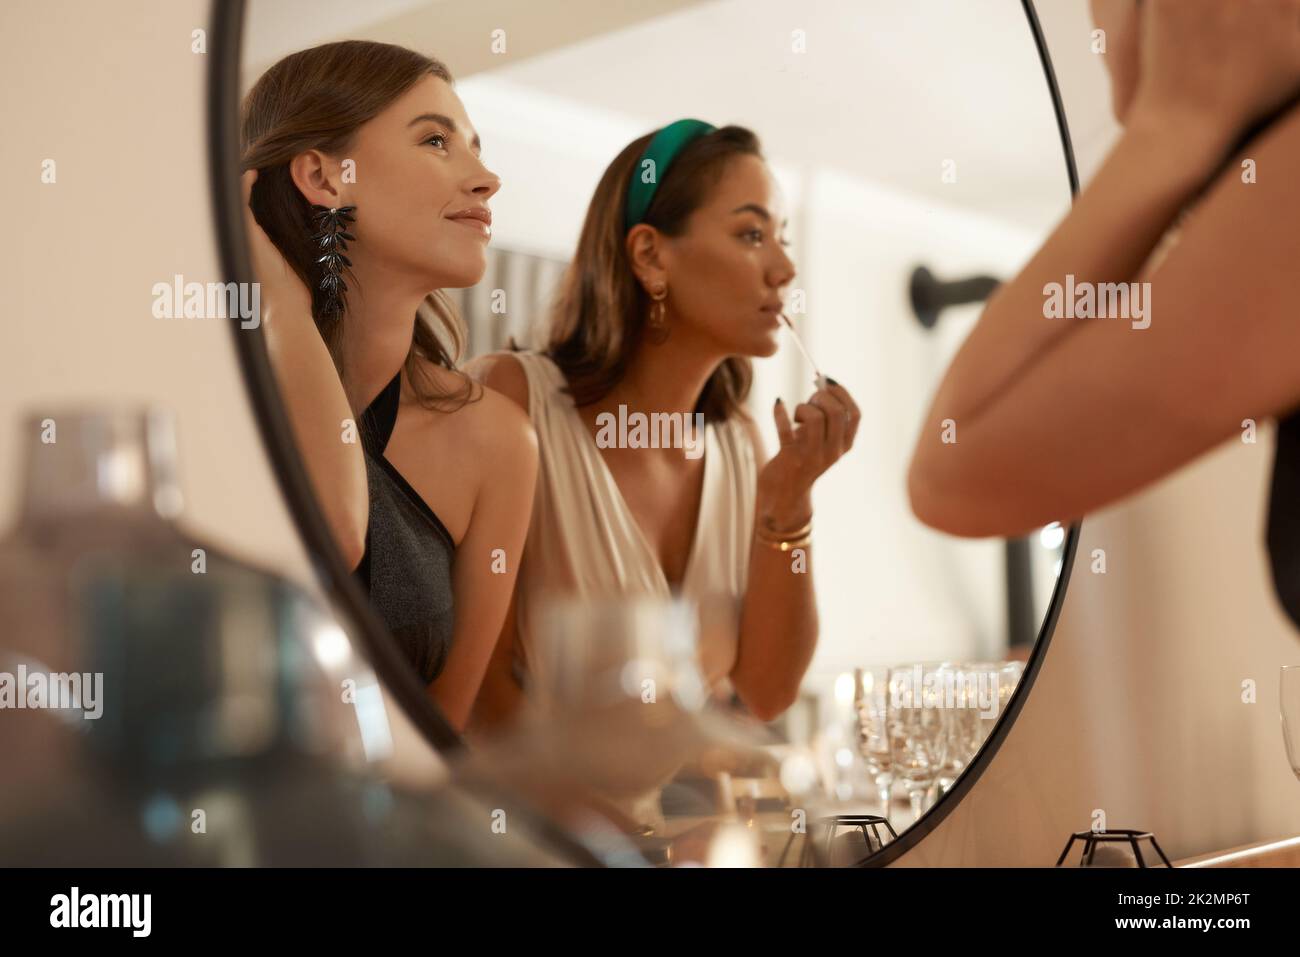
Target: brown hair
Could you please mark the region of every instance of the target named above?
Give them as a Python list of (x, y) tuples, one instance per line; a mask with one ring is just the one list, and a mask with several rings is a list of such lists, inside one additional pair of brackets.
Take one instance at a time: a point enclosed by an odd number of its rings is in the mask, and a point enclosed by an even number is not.
[[(346, 311), (334, 317), (323, 314), (320, 282), (324, 267), (316, 261), (319, 252), (312, 240), (311, 205), (292, 181), (288, 163), (302, 152), (313, 148), (332, 155), (346, 154), (358, 130), (427, 75), (454, 82), (443, 63), (398, 45), (352, 40), (321, 45), (285, 56), (262, 75), (243, 101), (241, 123), (241, 171), (259, 170), (249, 203), (257, 221), (312, 294), (312, 315), (342, 379), (346, 376), (340, 347)], [(422, 404), (431, 409), (451, 399), (457, 408), (471, 395), (472, 383), (450, 395), (430, 388), (421, 357), (452, 370), (464, 347), (464, 330), (450, 303), (441, 291), (432, 291), (420, 306), (432, 319), (432, 324), (417, 311), (411, 347), (403, 367)], [(360, 286), (351, 270), (346, 270), (350, 286)], [(346, 293), (339, 292), (346, 310)]]
[[(573, 260), (565, 273), (551, 316), (545, 351), (564, 373), (576, 405), (582, 406), (600, 400), (624, 375), (631, 360), (645, 337), (650, 299), (633, 272), (626, 250), (624, 216), (628, 186), (653, 133), (638, 138), (624, 148), (605, 170), (590, 203)], [(728, 125), (693, 140), (681, 150), (661, 179), (642, 221), (671, 237), (683, 234), (689, 216), (702, 205), (707, 194), (721, 180), (727, 160), (738, 155), (762, 156), (758, 138), (748, 129)], [(734, 414), (746, 415), (743, 406), (752, 382), (752, 367), (748, 357), (734, 356), (726, 358), (709, 377), (695, 408), (710, 421), (722, 421)]]

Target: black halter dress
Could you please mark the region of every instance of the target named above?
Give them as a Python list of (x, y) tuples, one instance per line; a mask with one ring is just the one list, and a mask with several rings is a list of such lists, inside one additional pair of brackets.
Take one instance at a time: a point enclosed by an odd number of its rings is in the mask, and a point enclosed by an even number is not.
[(1275, 590), (1283, 607), (1296, 625), (1300, 628), (1300, 409), (1278, 421), (1268, 512), (1267, 543)]
[(401, 371), (362, 414), (360, 428), (367, 474), (370, 505), (364, 554), (355, 574), (368, 593), (370, 601), (423, 681), (432, 682), (444, 668), (452, 639), (453, 613), (452, 568), (455, 555), (454, 539), (438, 517), (383, 454), (395, 425), (400, 395)]

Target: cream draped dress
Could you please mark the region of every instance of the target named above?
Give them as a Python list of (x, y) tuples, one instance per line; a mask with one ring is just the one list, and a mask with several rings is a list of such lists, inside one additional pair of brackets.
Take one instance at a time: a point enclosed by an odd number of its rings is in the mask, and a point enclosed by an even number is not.
[[(536, 673), (542, 657), (535, 653), (538, 611), (545, 601), (556, 596), (597, 599), (646, 596), (666, 599), (675, 594), (691, 600), (699, 610), (698, 656), (702, 674), (715, 694), (729, 691), (728, 675), (736, 659), (740, 610), (746, 586), (754, 516), (757, 472), (753, 449), (744, 426), (734, 416), (723, 423), (707, 423), (704, 430), (703, 487), (693, 542), (681, 585), (671, 589), (659, 562), (626, 503), (591, 434), (566, 392), (564, 375), (550, 358), (537, 352), (513, 353), (524, 369), (528, 384), (529, 413), (539, 441), (539, 467), (533, 510), (517, 583), (517, 621), (530, 684), (545, 686), (549, 676)], [(658, 787), (634, 800), (621, 802), (619, 808), (640, 823), (655, 826), (662, 823)]]

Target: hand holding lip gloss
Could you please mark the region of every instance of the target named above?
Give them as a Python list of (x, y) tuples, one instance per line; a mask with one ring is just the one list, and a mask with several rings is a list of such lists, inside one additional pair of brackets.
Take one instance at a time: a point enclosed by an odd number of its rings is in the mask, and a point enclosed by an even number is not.
[(773, 413), (781, 448), (760, 473), (760, 499), (764, 500), (768, 517), (800, 515), (810, 511), (810, 494), (812, 482), (851, 448), (860, 418), (859, 409), (846, 389), (822, 373), (797, 334), (790, 319), (782, 311), (781, 316), (798, 347), (816, 374), (814, 384), (817, 392), (806, 401), (795, 405), (792, 416), (778, 397)]
[(760, 471), (758, 485), (758, 518), (762, 532), (757, 539), (782, 550), (807, 546), (812, 508), (811, 493), (813, 482), (852, 447), (860, 419), (860, 410), (847, 390), (822, 373), (795, 331), (788, 317), (783, 312), (779, 316), (787, 325), (795, 342), (817, 375), (814, 381), (816, 393), (789, 412), (779, 397), (773, 411), (780, 448)]

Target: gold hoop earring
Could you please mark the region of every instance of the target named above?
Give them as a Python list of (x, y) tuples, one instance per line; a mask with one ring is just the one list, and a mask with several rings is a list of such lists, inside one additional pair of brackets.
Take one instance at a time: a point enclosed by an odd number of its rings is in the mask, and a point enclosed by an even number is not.
[(647, 334), (651, 341), (656, 344), (662, 344), (669, 337), (666, 315), (666, 305), (667, 289), (664, 283), (660, 282), (655, 284), (654, 291), (650, 293), (652, 304), (649, 315)]

